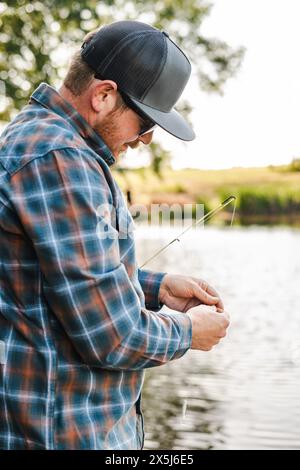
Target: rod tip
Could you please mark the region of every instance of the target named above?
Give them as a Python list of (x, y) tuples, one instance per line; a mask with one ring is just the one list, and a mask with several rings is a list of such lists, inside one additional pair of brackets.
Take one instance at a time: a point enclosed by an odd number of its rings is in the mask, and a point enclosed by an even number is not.
[(223, 201), (222, 204), (225, 204), (237, 199), (237, 197), (233, 195), (230, 196)]

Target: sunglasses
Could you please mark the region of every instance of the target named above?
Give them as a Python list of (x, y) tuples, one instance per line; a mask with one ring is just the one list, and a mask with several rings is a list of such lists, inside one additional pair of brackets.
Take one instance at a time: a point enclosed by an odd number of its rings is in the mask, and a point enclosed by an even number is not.
[(146, 116), (135, 104), (128, 96), (119, 90), (119, 92), (125, 104), (131, 109), (139, 116), (140, 120), (140, 132), (137, 134), (140, 136), (144, 135), (148, 133), (153, 130), (156, 126), (156, 123)]

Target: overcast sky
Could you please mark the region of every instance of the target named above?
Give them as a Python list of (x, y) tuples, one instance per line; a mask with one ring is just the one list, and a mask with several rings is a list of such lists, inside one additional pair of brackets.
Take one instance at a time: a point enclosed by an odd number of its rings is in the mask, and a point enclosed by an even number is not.
[[(203, 34), (219, 38), (234, 46), (244, 45), (247, 50), (242, 67), (236, 78), (232, 79), (226, 84), (224, 97), (209, 95), (199, 90), (196, 81), (190, 81), (184, 97), (192, 97), (194, 106), (193, 121), (197, 137), (194, 142), (181, 145), (178, 140), (167, 136), (162, 131), (156, 131), (158, 137), (172, 152), (174, 168), (191, 167), (220, 169), (236, 166), (262, 166), (289, 162), (295, 157), (300, 157), (300, 134), (299, 130), (300, 100), (300, 0), (212, 0), (213, 6), (211, 14), (203, 24)], [(133, 164), (142, 158), (131, 153), (128, 156)]]

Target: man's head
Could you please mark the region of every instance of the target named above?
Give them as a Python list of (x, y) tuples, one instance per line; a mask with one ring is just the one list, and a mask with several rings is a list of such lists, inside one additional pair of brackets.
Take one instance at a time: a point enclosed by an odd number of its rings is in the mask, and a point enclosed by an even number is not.
[(85, 37), (81, 51), (74, 55), (62, 89), (64, 96), (72, 102), (101, 136), (116, 157), (129, 146), (134, 147), (141, 141), (146, 144), (151, 142), (153, 132), (152, 129), (156, 124), (182, 140), (192, 140), (195, 134), (185, 121), (173, 108), (180, 96), (190, 76), (190, 63), (184, 54), (169, 38), (167, 34), (146, 24), (135, 21), (119, 21), (103, 27)]

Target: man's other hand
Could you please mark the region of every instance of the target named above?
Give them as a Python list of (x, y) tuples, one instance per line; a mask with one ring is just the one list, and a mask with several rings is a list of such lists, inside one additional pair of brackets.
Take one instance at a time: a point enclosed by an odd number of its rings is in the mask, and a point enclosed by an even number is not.
[(181, 312), (186, 312), (193, 307), (203, 304), (208, 305), (214, 305), (221, 310), (225, 309), (223, 303), (217, 291), (204, 280), (193, 277), (178, 275), (166, 274), (163, 279), (160, 287), (159, 296), (159, 300), (171, 309)]
[(192, 341), (191, 348), (199, 350), (208, 351), (212, 349), (226, 334), (230, 322), (229, 320), (229, 316), (226, 312), (218, 310), (216, 307), (203, 306), (192, 307), (187, 313), (192, 321)]

